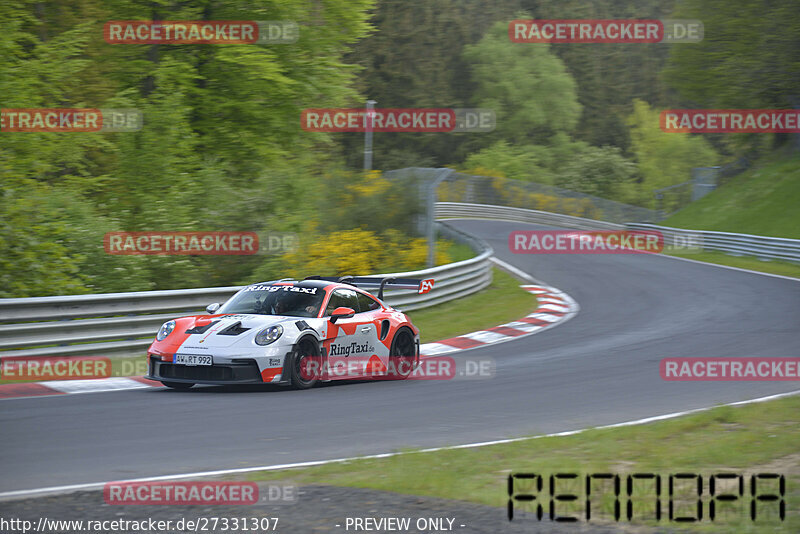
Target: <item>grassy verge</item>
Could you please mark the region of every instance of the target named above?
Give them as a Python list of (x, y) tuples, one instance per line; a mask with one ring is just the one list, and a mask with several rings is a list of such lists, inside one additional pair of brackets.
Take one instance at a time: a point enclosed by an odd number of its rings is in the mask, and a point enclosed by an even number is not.
[(695, 253), (677, 253), (671, 252), (669, 255), (700, 261), (735, 267), (768, 273), (800, 278), (800, 265), (786, 262), (776, 261), (762, 261), (757, 258), (748, 256), (733, 256), (714, 251), (707, 251)]
[[(485, 289), (475, 294), (427, 309), (408, 313), (413, 321), (421, 330), (422, 342), (429, 342), (492, 327), (521, 318), (536, 308), (536, 297), (519, 288), (520, 282), (516, 279), (502, 271), (495, 269), (492, 284)], [(111, 376), (141, 376), (146, 374), (146, 357), (142, 356), (113, 358)], [(26, 382), (17, 380), (0, 380), (0, 384)], [(500, 301), (504, 306), (497, 306)]]
[(766, 157), (753, 168), (734, 178), (729, 182), (659, 224), (667, 226), (703, 230), (723, 231), (792, 238), (800, 238), (800, 219), (797, 212), (797, 206), (800, 202), (800, 154), (779, 152)]
[[(474, 258), (477, 254), (473, 251), (471, 247), (465, 244), (453, 241), (439, 239), (441, 240), (437, 240), (437, 250), (442, 249), (450, 259), (447, 263), (453, 263)], [(439, 262), (440, 266), (443, 263)], [(426, 267), (420, 267), (421, 269)]]
[[(703, 476), (704, 521), (694, 526), (702, 531), (731, 532), (800, 532), (800, 453), (800, 395), (773, 401), (737, 407), (719, 407), (712, 410), (671, 420), (636, 426), (590, 431), (571, 436), (542, 438), (477, 448), (406, 454), (387, 458), (350, 461), (311, 468), (255, 473), (253, 480), (288, 480), (301, 484), (321, 484), (378, 489), (401, 493), (463, 500), (500, 507), (507, 504), (507, 478), (509, 473), (531, 472), (544, 474), (577, 473), (583, 477), (589, 473), (653, 473), (662, 476), (662, 527), (668, 523), (668, 478), (671, 473), (697, 473)], [(770, 513), (769, 503), (759, 503), (759, 522), (753, 523), (749, 517), (751, 473), (780, 473), (786, 476), (786, 519), (782, 522)], [(736, 502), (712, 524), (708, 519), (709, 476), (721, 472), (747, 475), (744, 496)], [(564, 492), (579, 494), (579, 504), (559, 503), (565, 515), (583, 514), (585, 493), (582, 484), (564, 484)], [(692, 485), (676, 486), (676, 504), (680, 490), (681, 502), (692, 503), (676, 510), (676, 515), (690, 515), (696, 502)], [(651, 492), (648, 501), (635, 501), (634, 519), (653, 511)], [(761, 483), (761, 492), (776, 489), (778, 484)], [(596, 508), (592, 519), (609, 515)], [(543, 496), (549, 498), (546, 479)], [(689, 525), (672, 522), (672, 527)]]
[(519, 288), (520, 281), (505, 272), (495, 268), (493, 272), (493, 281), (488, 287), (472, 295), (436, 306), (408, 313), (414, 323), (421, 331), (421, 342), (426, 343), (496, 326), (508, 322), (516, 320), (532, 312), (536, 306), (536, 297)]

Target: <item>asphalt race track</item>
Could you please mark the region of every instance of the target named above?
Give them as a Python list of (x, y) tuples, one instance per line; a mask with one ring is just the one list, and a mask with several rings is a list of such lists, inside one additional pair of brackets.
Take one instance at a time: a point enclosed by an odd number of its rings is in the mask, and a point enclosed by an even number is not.
[(800, 282), (649, 255), (514, 255), (507, 248), (507, 234), (514, 229), (537, 229), (533, 225), (492, 221), (458, 221), (454, 225), (489, 240), (499, 258), (570, 294), (582, 308), (573, 320), (534, 336), (460, 353), (459, 357), (489, 356), (497, 361), (497, 376), (484, 380), (420, 381), (335, 384), (303, 392), (267, 386), (242, 389), (203, 387), (186, 392), (152, 389), (0, 401), (0, 468), (0, 492), (217, 469), (289, 463), (392, 451), (401, 448), (449, 445), (568, 430), (618, 422), (795, 390), (793, 382), (664, 382), (659, 377), (659, 360), (669, 356), (797, 356), (800, 343)]

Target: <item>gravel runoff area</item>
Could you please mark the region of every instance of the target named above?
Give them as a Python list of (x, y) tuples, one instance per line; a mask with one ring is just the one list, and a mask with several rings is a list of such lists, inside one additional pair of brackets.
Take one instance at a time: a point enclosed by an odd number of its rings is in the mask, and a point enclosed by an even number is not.
[[(184, 505), (138, 506), (109, 505), (104, 502), (102, 491), (85, 491), (0, 502), (0, 518), (7, 521), (12, 518), (32, 521), (35, 528), (40, 517), (59, 520), (164, 520), (196, 520), (200, 518), (279, 518), (275, 532), (286, 533), (402, 532), (415, 533), (452, 532), (468, 534), (525, 533), (553, 533), (558, 532), (603, 534), (617, 532), (666, 532), (663, 528), (658, 530), (625, 524), (604, 524), (582, 522), (569, 524), (552, 522), (546, 516), (539, 522), (533, 514), (517, 513), (512, 523), (508, 521), (505, 509), (479, 505), (462, 501), (399, 494), (367, 489), (314, 485), (300, 487), (298, 500), (293, 504), (236, 506), (188, 506)], [(409, 529), (375, 529), (373, 524), (369, 524), (370, 530), (347, 527), (347, 518), (409, 518)], [(270, 532), (273, 530), (229, 530), (224, 532)], [(196, 532), (185, 527), (181, 529), (173, 528), (165, 532)], [(2, 528), (2, 532), (17, 533), (22, 531)], [(206, 532), (222, 532), (221, 528), (210, 530), (210, 523)], [(76, 530), (47, 531), (48, 532), (76, 532)]]

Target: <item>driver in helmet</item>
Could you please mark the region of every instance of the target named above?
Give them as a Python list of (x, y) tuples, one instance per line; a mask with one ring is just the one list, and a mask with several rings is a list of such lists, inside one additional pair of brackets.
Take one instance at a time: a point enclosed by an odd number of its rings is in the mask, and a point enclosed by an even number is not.
[(304, 313), (315, 314), (316, 308), (313, 304), (309, 305), (303, 306), (303, 302), (293, 295), (286, 294), (284, 295), (278, 295), (273, 305), (273, 315), (303, 315)]

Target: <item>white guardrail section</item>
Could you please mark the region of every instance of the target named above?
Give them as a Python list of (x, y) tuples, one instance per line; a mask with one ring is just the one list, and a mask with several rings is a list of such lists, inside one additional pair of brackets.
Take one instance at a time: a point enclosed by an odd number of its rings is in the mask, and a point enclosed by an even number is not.
[(745, 255), (758, 257), (763, 260), (778, 260), (800, 263), (800, 240), (723, 232), (680, 229), (641, 223), (628, 223), (623, 225), (571, 216), (520, 208), (489, 205), (446, 202), (438, 202), (436, 206), (436, 219), (477, 218), (525, 222), (563, 228), (593, 230), (614, 230), (631, 229), (660, 231), (664, 237), (664, 245), (679, 248), (697, 248), (720, 251), (730, 255), (740, 256)]
[[(71, 356), (110, 356), (143, 355), (163, 322), (182, 315), (205, 313), (204, 308), (212, 302), (224, 302), (243, 286), (49, 297), (0, 299), (0, 358), (18, 357)], [(400, 277), (435, 278), (434, 288), (428, 294), (420, 295), (414, 290), (386, 291), (385, 298), (388, 304), (406, 311), (424, 308), (458, 298), (480, 290), (490, 284), (492, 279), (492, 265), (489, 259), (494, 253), (489, 245), (460, 232), (444, 223), (437, 223), (441, 234), (470, 245), (479, 254), (471, 259), (423, 270), (389, 274)]]
[(623, 230), (625, 226), (618, 224), (572, 216), (528, 209), (493, 205), (447, 202), (437, 202), (435, 206), (435, 215), (437, 219), (475, 218), (481, 219), (504, 220), (516, 222), (523, 222), (563, 228), (594, 230)]
[(641, 230), (653, 230), (663, 233), (665, 245), (686, 246), (694, 246), (707, 250), (713, 250), (736, 256), (754, 256), (764, 260), (776, 260), (800, 263), (800, 240), (724, 232), (693, 230), (679, 229), (649, 224), (627, 223), (625, 228)]

